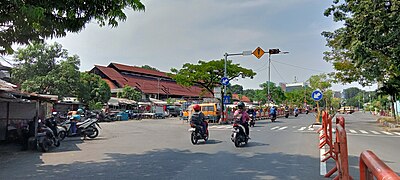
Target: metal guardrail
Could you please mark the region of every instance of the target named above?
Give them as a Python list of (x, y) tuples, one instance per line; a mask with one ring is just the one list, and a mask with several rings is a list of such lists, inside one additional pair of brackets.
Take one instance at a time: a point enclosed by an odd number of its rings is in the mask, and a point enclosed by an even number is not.
[(400, 178), (395, 172), (376, 156), (372, 151), (367, 150), (363, 152), (362, 152), (360, 156), (359, 168), (360, 170), (360, 180), (372, 180), (376, 179), (374, 177), (379, 180), (399, 180)]

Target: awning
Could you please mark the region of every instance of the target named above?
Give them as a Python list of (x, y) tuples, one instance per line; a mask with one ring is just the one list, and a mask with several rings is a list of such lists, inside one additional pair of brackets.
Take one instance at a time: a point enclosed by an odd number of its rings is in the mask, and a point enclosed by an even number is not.
[(109, 101), (108, 102), (109, 105), (117, 106), (121, 104), (126, 104), (133, 105), (138, 103), (136, 101), (123, 98), (119, 98), (111, 97)]
[(152, 103), (162, 105), (166, 105), (167, 103), (167, 102), (152, 98), (149, 98)]

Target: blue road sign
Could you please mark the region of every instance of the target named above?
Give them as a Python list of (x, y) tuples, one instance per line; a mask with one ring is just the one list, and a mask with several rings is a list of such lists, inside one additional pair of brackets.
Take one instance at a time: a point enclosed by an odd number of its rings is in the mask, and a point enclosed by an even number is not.
[(323, 96), (323, 94), (320, 90), (316, 90), (312, 92), (312, 95), (311, 95), (314, 100), (317, 101), (321, 100)]
[(221, 80), (221, 84), (226, 85), (230, 84), (229, 83), (229, 79), (227, 77), (223, 77)]
[(230, 96), (224, 96), (224, 101), (223, 99), (224, 104), (230, 104)]

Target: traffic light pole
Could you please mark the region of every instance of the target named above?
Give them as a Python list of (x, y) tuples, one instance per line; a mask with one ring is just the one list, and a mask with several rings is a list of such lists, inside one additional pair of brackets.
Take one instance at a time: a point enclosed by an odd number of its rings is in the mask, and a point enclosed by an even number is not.
[[(237, 56), (239, 55), (244, 56), (251, 55), (251, 51), (244, 51), (241, 53), (230, 53), (232, 54), (226, 53), (224, 55), (224, 77), (227, 77), (227, 60), (228, 56)], [(222, 112), (221, 113), (221, 120), (224, 120), (225, 114), (224, 115), (225, 110), (224, 103), (224, 98), (226, 90), (226, 85), (223, 85), (223, 89), (221, 95), (222, 96), (221, 99), (221, 106), (222, 104), (221, 108)]]
[(271, 54), (286, 54), (290, 52), (282, 52), (278, 49), (269, 49), (268, 54), (268, 75), (267, 92), (267, 104), (269, 108), (270, 100), (272, 98), (270, 92), (270, 85), (271, 69), (270, 71), (271, 63)]

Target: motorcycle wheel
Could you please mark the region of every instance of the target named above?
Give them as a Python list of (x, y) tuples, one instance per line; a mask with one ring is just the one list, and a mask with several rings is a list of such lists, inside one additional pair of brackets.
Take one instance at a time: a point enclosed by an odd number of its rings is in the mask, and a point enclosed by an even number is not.
[(53, 140), (55, 141), (54, 144), (57, 148), (58, 147), (60, 146), (60, 140), (58, 139)]
[(59, 141), (61, 141), (65, 139), (66, 135), (66, 131), (60, 131), (58, 134)]
[(97, 137), (99, 133), (98, 129), (97, 128), (93, 128), (93, 132), (94, 130), (93, 134), (87, 135), (89, 138), (93, 139)]
[(295, 117), (298, 117), (298, 114), (296, 114)]
[(241, 142), (240, 141), (239, 139), (241, 138), (237, 137), (236, 137), (234, 141), (235, 148), (236, 147), (240, 147)]
[(47, 140), (44, 140), (43, 142), (39, 144), (40, 148), (41, 148), (42, 152), (47, 152), (49, 150), (49, 146)]
[(191, 135), (191, 140), (192, 144), (195, 144), (193, 145), (197, 144), (198, 140), (195, 134), (195, 132), (192, 132)]
[(207, 135), (204, 139), (206, 142), (209, 138), (209, 132), (207, 132), (206, 135)]
[(286, 116), (285, 114), (285, 118), (288, 118), (289, 117), (288, 113)]

